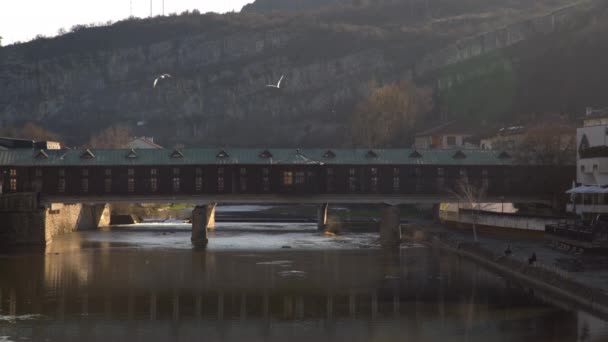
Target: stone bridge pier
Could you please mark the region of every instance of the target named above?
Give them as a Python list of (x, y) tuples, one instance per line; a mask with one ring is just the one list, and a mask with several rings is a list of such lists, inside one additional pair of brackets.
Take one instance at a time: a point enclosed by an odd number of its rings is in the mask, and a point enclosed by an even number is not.
[(91, 230), (110, 224), (110, 206), (106, 204), (95, 204), (77, 203), (73, 204), (53, 203), (40, 203), (38, 193), (17, 193), (0, 195), (0, 244), (7, 246), (44, 246), (52, 241), (54, 237), (64, 233), (85, 230)]
[(215, 215), (216, 203), (208, 203), (210, 204), (196, 206), (192, 212), (192, 228), (191, 241), (195, 245), (205, 246), (208, 242), (207, 229), (215, 229)]

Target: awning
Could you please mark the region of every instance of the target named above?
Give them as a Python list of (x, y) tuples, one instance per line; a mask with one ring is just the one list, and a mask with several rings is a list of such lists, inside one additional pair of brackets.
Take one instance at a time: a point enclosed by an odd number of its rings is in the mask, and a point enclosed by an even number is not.
[(589, 186), (582, 185), (582, 186), (575, 187), (571, 189), (566, 191), (567, 194), (593, 194), (604, 193), (608, 193), (608, 188), (604, 188), (600, 186), (595, 185)]

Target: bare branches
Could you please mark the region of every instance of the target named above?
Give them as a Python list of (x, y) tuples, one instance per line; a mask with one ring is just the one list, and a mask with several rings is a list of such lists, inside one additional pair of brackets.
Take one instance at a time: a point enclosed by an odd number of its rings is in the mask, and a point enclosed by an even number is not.
[(352, 130), (353, 140), (356, 145), (369, 147), (376, 146), (386, 146), (399, 139), (403, 139), (403, 134), (411, 130), (421, 115), (429, 111), (432, 107), (432, 95), (429, 89), (417, 87), (408, 81), (404, 81), (374, 88), (368, 98), (357, 107), (352, 124)]

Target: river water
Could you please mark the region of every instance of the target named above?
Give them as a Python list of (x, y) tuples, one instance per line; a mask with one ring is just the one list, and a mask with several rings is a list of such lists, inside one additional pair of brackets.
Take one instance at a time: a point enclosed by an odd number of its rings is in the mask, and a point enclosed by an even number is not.
[(419, 245), (406, 245), (395, 251), (380, 250), (375, 233), (355, 233), (332, 238), (318, 233), (314, 224), (281, 224), (219, 223), (206, 249), (193, 249), (190, 243), (190, 225), (153, 224), (118, 227), (103, 231), (71, 233), (58, 237), (42, 252), (23, 252), (0, 256), (0, 341), (348, 341), (608, 341), (608, 323), (589, 314), (546, 303), (528, 291), (464, 259)]

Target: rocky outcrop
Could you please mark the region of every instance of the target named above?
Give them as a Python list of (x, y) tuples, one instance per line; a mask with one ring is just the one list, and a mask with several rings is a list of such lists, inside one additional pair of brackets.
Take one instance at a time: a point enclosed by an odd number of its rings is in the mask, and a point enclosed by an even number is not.
[[(0, 48), (0, 126), (16, 126), (28, 121), (39, 122), (63, 135), (70, 144), (83, 144), (92, 135), (111, 125), (127, 124), (133, 127), (136, 135), (153, 136), (162, 145), (170, 147), (175, 144), (245, 146), (249, 145), (298, 146), (339, 145), (345, 143), (352, 107), (366, 95), (371, 80), (381, 83), (410, 77), (412, 69), (422, 73), (525, 39), (526, 34), (513, 29), (505, 34), (498, 32), (460, 41), (465, 47), (442, 50), (442, 46), (478, 31), (478, 27), (491, 25), (494, 17), (478, 16), (473, 19), (457, 16), (447, 20), (433, 19), (433, 24), (442, 29), (437, 32), (419, 22), (410, 26), (401, 26), (402, 16), (392, 14), (406, 2), (385, 8), (374, 6), (375, 15), (369, 23), (362, 20), (364, 11), (350, 10), (347, 15), (340, 12), (324, 12), (317, 17), (297, 14), (284, 15), (234, 14), (223, 16), (195, 16), (155, 19), (133, 23), (121, 32), (124, 23), (112, 28), (114, 33), (105, 35), (103, 29), (89, 29), (53, 39)], [(173, 76), (152, 87), (154, 79), (163, 72)], [(285, 74), (281, 89), (267, 88), (266, 84), (274, 83)], [(138, 37), (136, 33), (155, 26), (155, 34)], [(164, 30), (157, 28), (154, 20), (162, 20)], [(467, 25), (471, 27), (454, 31), (449, 29)], [(429, 57), (414, 66), (425, 54)], [(174, 30), (175, 34), (157, 33)], [(519, 4), (518, 12), (527, 6)], [(496, 4), (502, 1), (481, 1)], [(75, 36), (81, 39), (70, 43)], [(560, 0), (544, 0), (552, 3)], [(121, 39), (128, 33), (130, 38)]]

